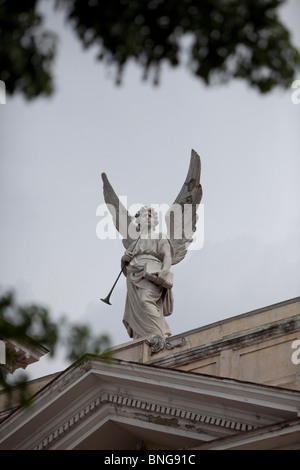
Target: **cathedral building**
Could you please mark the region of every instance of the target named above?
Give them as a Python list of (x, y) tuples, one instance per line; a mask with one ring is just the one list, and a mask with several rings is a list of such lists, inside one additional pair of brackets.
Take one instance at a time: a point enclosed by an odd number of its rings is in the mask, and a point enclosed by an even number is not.
[[(233, 317), (171, 337), (169, 347), (154, 354), (146, 338), (132, 341), (112, 348), (113, 360), (107, 363), (98, 356), (87, 354), (62, 372), (32, 381), (30, 385), (34, 400), (29, 408), (20, 407), (15, 403), (8, 406), (4, 391), (0, 392), (0, 450), (108, 450), (115, 451), (151, 450), (184, 451), (215, 450), (273, 450), (300, 449), (300, 297)], [(10, 370), (28, 366), (46, 353), (45, 347), (35, 344), (18, 345), (13, 339), (6, 344), (15, 358)]]

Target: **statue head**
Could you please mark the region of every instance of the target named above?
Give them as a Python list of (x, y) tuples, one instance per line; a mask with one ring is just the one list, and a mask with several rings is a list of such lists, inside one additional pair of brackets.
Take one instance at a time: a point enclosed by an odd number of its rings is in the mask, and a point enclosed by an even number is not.
[(154, 231), (155, 227), (158, 225), (159, 221), (157, 212), (152, 208), (151, 207), (143, 206), (135, 215), (137, 226), (137, 231)]

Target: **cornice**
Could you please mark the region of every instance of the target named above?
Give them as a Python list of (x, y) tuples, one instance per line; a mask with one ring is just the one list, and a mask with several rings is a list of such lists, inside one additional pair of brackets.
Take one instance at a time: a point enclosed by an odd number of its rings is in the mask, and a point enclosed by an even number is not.
[(7, 355), (7, 361), (6, 368), (7, 372), (13, 374), (17, 369), (21, 368), (25, 369), (28, 365), (39, 360), (42, 356), (49, 351), (41, 345), (33, 342), (31, 344), (28, 339), (28, 341), (23, 343), (16, 341), (13, 339), (4, 339)]
[[(274, 448), (270, 448), (269, 444), (264, 448), (260, 443), (260, 450), (284, 450), (286, 444), (289, 450), (300, 450), (300, 444), (299, 438), (300, 432), (300, 417), (294, 419), (282, 421), (277, 423), (273, 423), (268, 425), (253, 429), (248, 433), (242, 433), (238, 435), (228, 436), (223, 437), (208, 443), (204, 443), (189, 450), (207, 450), (211, 449), (216, 450), (236, 450), (243, 446), (248, 445), (248, 451), (251, 443), (267, 441), (272, 438), (279, 437), (281, 446), (280, 448), (276, 443)], [(285, 444), (284, 437), (293, 434), (297, 436), (293, 442), (289, 441)]]
[(112, 393), (104, 393), (91, 401), (91, 402), (79, 411), (74, 414), (58, 427), (41, 440), (39, 443), (34, 445), (33, 450), (44, 450), (58, 443), (59, 439), (63, 437), (69, 432), (74, 429), (79, 422), (82, 423), (94, 413), (105, 405), (114, 405), (109, 409), (112, 416), (117, 414), (116, 408), (125, 407), (142, 411), (146, 414), (148, 413), (157, 413), (158, 418), (164, 415), (168, 417), (179, 418), (193, 424), (201, 423), (238, 432), (248, 431), (256, 428), (253, 425), (230, 419), (222, 419), (216, 416), (189, 411), (175, 407), (155, 403), (151, 401), (146, 401)]
[(217, 340), (207, 344), (201, 345), (162, 357), (153, 359), (146, 363), (150, 365), (156, 365), (164, 367), (174, 367), (180, 366), (194, 362), (200, 359), (207, 358), (215, 355), (226, 349), (237, 349), (257, 343), (263, 340), (266, 340), (282, 336), (292, 332), (300, 330), (300, 315), (287, 319), (272, 324), (234, 335), (228, 338)]
[[(37, 393), (32, 406), (29, 410), (19, 409), (1, 423), (1, 449), (8, 448), (17, 438), (18, 448), (36, 449), (58, 447), (61, 440), (69, 440), (73, 432), (81, 437), (82, 430), (89, 432), (89, 417), (97, 426), (107, 415), (111, 419), (115, 419), (125, 410), (127, 414), (131, 412), (138, 418), (136, 411), (140, 413), (140, 422), (150, 420), (152, 415), (155, 422), (162, 415), (168, 418), (170, 422), (183, 420), (185, 429), (199, 429), (198, 434), (206, 427), (210, 427), (206, 434), (222, 435), (224, 433), (247, 431), (282, 416), (287, 418), (296, 416), (299, 403), (300, 392), (228, 379), (150, 365), (118, 361), (108, 364), (96, 356), (88, 355), (62, 373)], [(41, 436), (40, 429), (43, 429), (43, 440)], [(25, 441), (22, 435), (28, 436)], [(222, 410), (227, 410), (225, 416)], [(255, 415), (259, 415), (258, 422)]]

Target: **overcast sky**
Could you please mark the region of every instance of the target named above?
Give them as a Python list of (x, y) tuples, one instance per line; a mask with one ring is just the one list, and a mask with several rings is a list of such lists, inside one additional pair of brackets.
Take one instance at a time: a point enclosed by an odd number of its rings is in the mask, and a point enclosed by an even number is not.
[[(185, 260), (173, 268), (175, 309), (168, 321), (174, 335), (217, 321), (298, 296), (300, 291), (300, 170), (300, 106), (292, 103), (292, 90), (277, 90), (264, 97), (238, 80), (225, 86), (207, 88), (182, 68), (172, 70), (164, 66), (159, 88), (141, 80), (142, 71), (133, 64), (127, 67), (121, 88), (114, 84), (114, 73), (95, 60), (95, 51), (84, 51), (67, 24), (49, 9), (46, 23), (58, 33), (60, 39), (55, 71), (57, 93), (50, 99), (38, 99), (29, 104), (20, 97), (7, 97), (6, 105), (0, 105), (1, 179), (0, 189), (1, 241), (0, 281), (2, 289), (15, 288), (20, 303), (36, 302), (47, 307), (55, 319), (64, 314), (72, 321), (89, 322), (96, 332), (108, 333), (114, 345), (129, 341), (122, 319), (126, 294), (125, 278), (121, 278), (111, 298), (111, 307), (100, 301), (109, 291), (119, 271), (123, 247), (121, 240), (99, 240), (95, 231), (100, 218), (96, 214), (97, 207), (103, 203), (101, 172), (105, 171), (117, 194), (127, 196), (128, 204), (172, 203), (181, 188), (187, 172), (192, 147), (201, 155), (205, 235), (204, 248), (189, 253)], [(292, 30), (294, 43), (300, 47), (300, 4), (298, 0), (290, 0), (281, 14)], [(68, 365), (60, 357), (50, 361), (46, 358), (27, 370), (34, 377), (60, 370)]]

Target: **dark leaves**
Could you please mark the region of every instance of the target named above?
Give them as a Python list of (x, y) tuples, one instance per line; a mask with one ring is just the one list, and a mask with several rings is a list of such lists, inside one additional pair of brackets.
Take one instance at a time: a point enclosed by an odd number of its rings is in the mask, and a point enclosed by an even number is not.
[[(105, 351), (110, 345), (110, 341), (108, 335), (94, 335), (89, 326), (78, 324), (70, 324), (65, 317), (61, 317), (55, 322), (51, 317), (47, 309), (38, 305), (30, 305), (22, 306), (18, 305), (12, 292), (7, 292), (0, 297), (0, 339), (4, 341), (11, 339), (18, 342), (22, 345), (38, 343), (49, 349), (50, 356), (54, 356), (57, 352), (58, 347), (62, 346), (65, 352), (66, 358), (70, 361), (76, 361), (86, 354), (97, 354), (104, 360), (109, 361), (111, 358), (110, 351)], [(27, 406), (30, 402), (26, 387), (28, 380), (26, 376), (19, 376), (13, 384), (7, 382), (6, 378), (7, 372), (6, 366), (0, 366), (0, 389), (3, 388), (7, 393), (9, 398), (13, 401)], [(14, 360), (7, 350), (6, 359), (6, 365)]]
[[(225, 82), (234, 78), (246, 80), (249, 84), (264, 93), (276, 86), (289, 87), (300, 65), (299, 51), (292, 45), (289, 32), (279, 19), (278, 9), (285, 0), (151, 0), (147, 1), (119, 0), (57, 0), (56, 5), (63, 11), (85, 48), (94, 46), (98, 49), (97, 56), (109, 66), (116, 67), (116, 81), (121, 82), (125, 66), (132, 59), (143, 71), (143, 78), (154, 76), (155, 84), (159, 80), (161, 65), (166, 63), (173, 67), (183, 64), (195, 75), (207, 84)], [(1, 66), (0, 79), (5, 81), (8, 92), (22, 91), (28, 99), (43, 94), (51, 94), (53, 90), (52, 68), (55, 51), (55, 38), (52, 33), (44, 31), (42, 18), (37, 9), (38, 0), (28, 0), (20, 2), (0, 1), (1, 34), (0, 57)], [(182, 53), (185, 37), (190, 38), (187, 56)]]
[(26, 0), (21, 2), (14, 2), (4, 1), (0, 2), (0, 34), (1, 38), (0, 45), (0, 79), (5, 82), (7, 92), (11, 94), (20, 92), (28, 99), (32, 99), (40, 95), (44, 95), (48, 96), (53, 92), (54, 88), (51, 69), (55, 53), (55, 34), (44, 31), (41, 16), (37, 11), (37, 0)]

